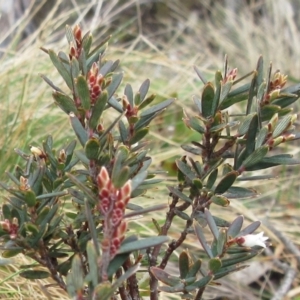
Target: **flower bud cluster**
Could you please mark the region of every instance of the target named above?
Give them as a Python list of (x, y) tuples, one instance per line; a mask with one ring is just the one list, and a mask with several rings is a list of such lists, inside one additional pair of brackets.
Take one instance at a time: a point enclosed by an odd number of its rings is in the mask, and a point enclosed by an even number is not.
[(98, 208), (101, 213), (104, 217), (103, 232), (104, 238), (102, 242), (102, 248), (104, 252), (109, 252), (110, 260), (114, 257), (120, 247), (121, 243), (124, 239), (127, 227), (127, 223), (124, 219), (125, 209), (127, 204), (130, 199), (131, 189), (131, 182), (130, 180), (125, 183), (123, 187), (117, 189), (113, 184), (105, 167), (102, 167), (98, 175), (97, 180), (98, 187), (99, 191), (99, 203)]
[(13, 218), (13, 220), (11, 221), (7, 219), (3, 220), (5, 221), (0, 221), (0, 225), (4, 231), (8, 232), (9, 236), (10, 234), (10, 239), (15, 239), (17, 236), (19, 227), (18, 220), (17, 218)]
[(99, 70), (98, 64), (95, 61), (87, 75), (87, 78), (89, 87), (91, 103), (94, 104), (98, 97), (100, 96), (101, 92), (101, 88), (104, 78), (101, 74), (98, 74)]
[(270, 80), (268, 90), (263, 100), (263, 104), (265, 105), (270, 103), (280, 97), (280, 94), (281, 90), (285, 85), (287, 81), (287, 75), (281, 74), (278, 70), (273, 76), (272, 80)]

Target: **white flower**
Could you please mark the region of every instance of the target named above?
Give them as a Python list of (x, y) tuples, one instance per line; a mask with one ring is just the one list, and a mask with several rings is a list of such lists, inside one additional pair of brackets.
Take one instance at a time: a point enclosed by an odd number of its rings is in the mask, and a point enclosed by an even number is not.
[(266, 244), (265, 241), (269, 238), (264, 236), (263, 237), (264, 232), (261, 232), (257, 234), (250, 234), (236, 238), (236, 242), (237, 244), (245, 247), (249, 247), (260, 246), (264, 248), (266, 248)]

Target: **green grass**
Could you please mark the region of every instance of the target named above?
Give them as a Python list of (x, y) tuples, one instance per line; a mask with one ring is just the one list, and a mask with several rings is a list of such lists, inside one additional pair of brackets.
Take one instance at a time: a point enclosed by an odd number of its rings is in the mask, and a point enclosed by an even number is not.
[[(274, 70), (279, 69), (288, 75), (292, 82), (300, 82), (300, 54), (299, 25), (296, 9), (292, 17), (291, 5), (300, 6), (294, 1), (265, 1), (265, 5), (258, 2), (249, 6), (239, 7), (235, 13), (217, 3), (212, 7), (198, 7), (198, 11), (189, 8), (189, 1), (184, 5), (182, 1), (178, 0), (148, 5), (144, 5), (137, 1), (111, 1), (105, 0), (101, 9), (97, 1), (91, 1), (89, 6), (71, 1), (69, 6), (58, 6), (62, 1), (50, 9), (37, 31), (21, 42), (20, 35), (25, 25), (33, 19), (34, 7), (20, 21), (20, 25), (1, 59), (0, 80), (1, 101), (0, 108), (1, 115), (0, 122), (1, 129), (0, 142), (0, 181), (6, 181), (5, 170), (12, 170), (14, 165), (20, 163), (13, 149), (18, 148), (29, 153), (29, 144), (38, 145), (49, 134), (53, 135), (57, 148), (65, 141), (66, 137), (73, 139), (67, 116), (52, 104), (51, 90), (43, 81), (38, 74), (45, 74), (58, 85), (61, 83), (47, 56), (39, 49), (40, 45), (57, 50), (68, 48), (66, 40), (62, 40), (63, 30), (66, 23), (73, 24), (80, 21), (85, 31), (92, 29), (96, 40), (102, 35), (113, 34), (107, 55), (109, 59), (121, 58), (121, 68), (125, 74), (124, 84), (130, 82), (136, 91), (145, 78), (149, 77), (151, 81), (150, 92), (158, 94), (158, 99), (176, 97), (177, 101), (151, 129), (151, 151), (156, 169), (162, 168), (175, 157), (184, 153), (178, 150), (180, 144), (199, 138), (184, 127), (181, 121), (183, 108), (189, 113), (193, 112), (192, 95), (201, 93), (202, 84), (193, 70), (193, 65), (197, 65), (208, 79), (213, 79), (214, 70), (223, 68), (223, 55), (228, 54), (230, 66), (237, 67), (241, 76), (255, 67), (259, 54), (264, 56), (266, 70), (271, 59)], [(259, 191), (260, 195), (254, 199), (241, 201), (233, 200), (227, 212), (229, 220), (238, 214), (243, 214), (248, 222), (268, 217), (274, 225), (299, 246), (299, 166), (268, 171), (277, 176), (273, 181), (250, 182), (251, 186)], [(41, 290), (46, 281), (28, 282), (18, 276), (19, 265), (28, 263), (24, 257), (17, 257), (10, 268), (0, 268), (1, 288), (0, 298), (11, 299), (69, 299), (56, 288), (49, 289), (51, 296), (46, 296)], [(293, 264), (294, 260), (284, 245), (268, 228), (263, 226), (266, 234), (271, 237), (277, 256), (287, 263)], [(231, 280), (222, 283), (226, 293), (239, 289), (239, 295), (248, 295), (250, 299), (265, 299), (248, 287)], [(150, 190), (143, 200), (146, 204), (153, 204), (154, 199), (161, 203), (168, 203), (167, 189), (161, 186), (156, 190)], [(149, 225), (152, 216), (161, 222), (163, 213), (153, 213), (144, 220), (134, 220), (142, 235), (151, 235), (154, 231), (153, 226)], [(296, 290), (300, 279), (299, 275), (286, 299), (298, 299), (300, 292)], [(289, 152), (298, 157), (300, 148), (297, 142), (288, 144)], [(276, 289), (266, 277), (264, 291), (271, 294)], [(195, 240), (190, 236), (184, 246), (196, 250)], [(174, 236), (180, 231), (180, 221), (171, 228)], [(151, 5), (157, 9), (153, 19), (149, 12)], [(219, 290), (215, 288), (208, 291), (208, 295), (217, 295)], [(263, 258), (259, 256), (258, 261), (272, 261), (271, 257)], [(295, 106), (295, 112), (299, 111), (299, 102)], [(45, 5), (46, 1), (42, 1), (40, 6)], [(88, 10), (94, 7), (94, 13)], [(168, 184), (172, 183), (170, 176)]]

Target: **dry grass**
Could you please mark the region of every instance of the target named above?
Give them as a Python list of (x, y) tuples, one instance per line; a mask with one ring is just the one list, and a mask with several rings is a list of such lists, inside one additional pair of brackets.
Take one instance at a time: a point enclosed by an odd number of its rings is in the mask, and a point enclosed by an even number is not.
[[(0, 136), (0, 179), (5, 178), (4, 171), (17, 162), (12, 150), (16, 147), (23, 149), (44, 139), (46, 134), (51, 133), (58, 146), (69, 133), (66, 118), (52, 105), (51, 92), (37, 74), (42, 73), (55, 80), (56, 75), (47, 58), (38, 48), (43, 46), (57, 50), (66, 47), (66, 42), (61, 40), (64, 26), (67, 22), (71, 24), (80, 22), (85, 29), (96, 33), (96, 39), (103, 35), (114, 34), (108, 54), (111, 59), (120, 58), (126, 77), (125, 82), (131, 82), (136, 89), (147, 76), (152, 80), (151, 91), (164, 98), (176, 95), (178, 101), (167, 116), (152, 130), (154, 165), (159, 167), (162, 161), (178, 155), (178, 147), (186, 135), (176, 136), (171, 130), (168, 134), (168, 141), (162, 134), (170, 124), (164, 124), (165, 120), (170, 122), (180, 123), (174, 117), (182, 108), (191, 111), (192, 107), (191, 96), (200, 93), (201, 85), (192, 68), (195, 63), (210, 79), (213, 75), (212, 70), (222, 67), (223, 57), (227, 52), (231, 66), (237, 66), (241, 75), (255, 67), (258, 56), (262, 53), (267, 65), (271, 59), (275, 68), (287, 73), (292, 81), (300, 81), (300, 59), (299, 18), (292, 6), (300, 7), (297, 1), (288, 0), (280, 1), (250, 1), (250, 6), (225, 7), (218, 3), (211, 6), (202, 5), (196, 9), (189, 8), (189, 0), (184, 6), (180, 0), (150, 4), (143, 0), (116, 1), (91, 1), (86, 4), (73, 0), (64, 8), (65, 2), (61, 0), (47, 11), (37, 30), (32, 31), (24, 40), (19, 41), (21, 35), (33, 19), (37, 6), (32, 5), (0, 39), (11, 38), (1, 59), (0, 81), (1, 99), (0, 109), (2, 134)], [(273, 170), (277, 178), (271, 181), (252, 182), (252, 185), (262, 193), (255, 199), (241, 201), (233, 200), (226, 213), (229, 220), (242, 213), (248, 221), (267, 219), (289, 239), (299, 246), (299, 167)], [(2, 266), (0, 270), (1, 286), (0, 299), (67, 299), (58, 289), (53, 288), (49, 289), (50, 295), (45, 294), (42, 287), (47, 281), (26, 282), (17, 275), (19, 265), (28, 263), (25, 258), (19, 256), (8, 270)], [(278, 271), (271, 256), (265, 257), (261, 256), (256, 261), (269, 263), (258, 288), (252, 289), (242, 282), (235, 279), (224, 282), (222, 288), (208, 290), (207, 297), (213, 297), (220, 291), (232, 299), (270, 299), (277, 287), (272, 276), (272, 271)], [(296, 260), (284, 243), (267, 225), (262, 228), (271, 239), (275, 252), (275, 257), (297, 268)], [(158, 191), (150, 191), (149, 198), (144, 199), (145, 203), (152, 202), (154, 198), (162, 202), (167, 201), (167, 193), (163, 187)], [(300, 299), (299, 282), (299, 275), (285, 299)], [(143, 220), (135, 220), (143, 235), (152, 235), (152, 228)], [(299, 157), (299, 146), (295, 143), (290, 143), (288, 151)], [(184, 245), (195, 251), (195, 241), (191, 239)], [(180, 231), (180, 223), (176, 223), (172, 229), (174, 236)], [(154, 16), (150, 14), (152, 6), (158, 8)], [(163, 152), (155, 145), (166, 145)], [(262, 297), (262, 291), (268, 292), (270, 296)], [(41, 6), (45, 5), (45, 0), (39, 2)], [(153, 217), (161, 220), (161, 214)], [(157, 127), (165, 130), (156, 131)], [(262, 268), (262, 262), (258, 268)]]

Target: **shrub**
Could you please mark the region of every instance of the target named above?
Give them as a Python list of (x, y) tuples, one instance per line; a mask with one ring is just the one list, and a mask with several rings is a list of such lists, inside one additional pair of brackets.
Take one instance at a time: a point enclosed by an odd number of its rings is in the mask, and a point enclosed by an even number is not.
[[(47, 54), (67, 86), (60, 88), (44, 75), (40, 75), (52, 89), (54, 101), (68, 117), (76, 138), (57, 149), (53, 149), (53, 139), (49, 135), (40, 147), (31, 146), (29, 154), (17, 149), (17, 154), (27, 163), (23, 169), (17, 165), (14, 173), (6, 173), (15, 186), (1, 185), (10, 195), (7, 202), (1, 206), (4, 218), (1, 222), (0, 232), (3, 257), (7, 258), (21, 253), (37, 262), (34, 266), (25, 266), (20, 275), (29, 279), (51, 278), (74, 299), (110, 299), (117, 295), (122, 299), (137, 299), (146, 294), (153, 300), (158, 298), (160, 292), (176, 293), (185, 299), (201, 299), (206, 287), (227, 275), (245, 268), (243, 263), (259, 254), (268, 244), (262, 232), (254, 235), (260, 224), (259, 220), (243, 228), (243, 216), (239, 216), (234, 220), (228, 220), (214, 216), (210, 210), (216, 205), (221, 206), (225, 216), (231, 198), (246, 198), (255, 196), (256, 192), (252, 189), (235, 185), (243, 174), (251, 174), (242, 180), (255, 180), (259, 178), (252, 172), (280, 165), (300, 163), (289, 154), (278, 154), (277, 145), (296, 139), (293, 128), (296, 117), (289, 106), (299, 98), (299, 85), (284, 88), (287, 78), (278, 71), (272, 76), (270, 66), (267, 79), (263, 79), (263, 58), (259, 58), (256, 70), (238, 79), (236, 69), (229, 70), (226, 58), (224, 72), (216, 71), (214, 82), (209, 82), (194, 68), (204, 85), (200, 98), (194, 97), (195, 115), (184, 114), (183, 121), (188, 128), (199, 133), (199, 139), (181, 147), (189, 154), (176, 161), (177, 171), (177, 183), (168, 187), (171, 203), (145, 207), (132, 204), (131, 199), (143, 195), (149, 185), (160, 183), (151, 168), (151, 157), (148, 152), (146, 138), (152, 121), (173, 103), (174, 98), (157, 103), (154, 95), (148, 95), (150, 80), (145, 80), (135, 94), (131, 85), (127, 84), (122, 96), (117, 96), (116, 92), (122, 80), (122, 73), (117, 71), (119, 62), (104, 59), (108, 39), (104, 39), (98, 46), (92, 48), (93, 39), (90, 33), (83, 35), (78, 25), (73, 28), (67, 27), (66, 34), (69, 44), (68, 53), (41, 48)], [(157, 235), (139, 238), (128, 219), (138, 215), (147, 214), (157, 210), (165, 211), (165, 218), (162, 226), (153, 218)], [(187, 236), (194, 233), (197, 237), (199, 249), (203, 248), (198, 257), (181, 248)], [(169, 274), (165, 269), (175, 249), (180, 251), (177, 276)], [(172, 225), (178, 219), (185, 221), (178, 238), (171, 240), (168, 233)], [(145, 292), (139, 288), (139, 271), (149, 274), (149, 289)], [(231, 113), (234, 106), (244, 107), (241, 102), (246, 102), (243, 113), (238, 115)], [(113, 121), (107, 117), (115, 114)]]

